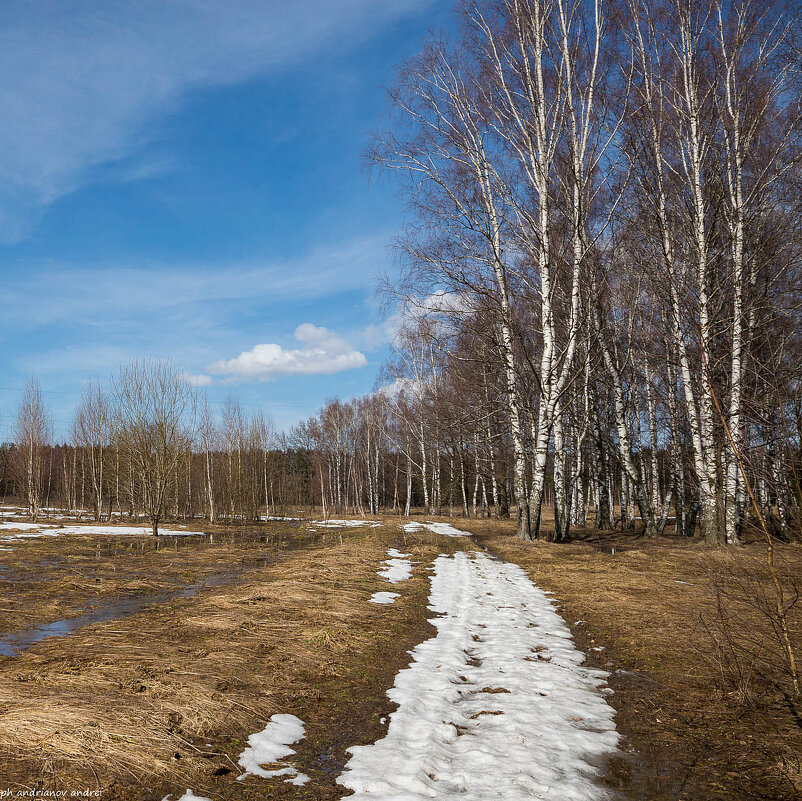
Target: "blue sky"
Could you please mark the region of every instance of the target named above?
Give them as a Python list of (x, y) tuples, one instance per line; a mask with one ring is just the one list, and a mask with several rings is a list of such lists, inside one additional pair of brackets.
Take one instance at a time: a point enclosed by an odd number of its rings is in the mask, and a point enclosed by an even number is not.
[(282, 428), (314, 412), (330, 396), (348, 397), (371, 390), (387, 348), (374, 293), (376, 274), (393, 269), (390, 244), (404, 217), (393, 182), (367, 173), (360, 158), (370, 131), (386, 126), (387, 96), (396, 65), (420, 49), (428, 29), (448, 26), (450, 3), (436, 0), (300, 0), (290, 3), (274, 0), (5, 0), (0, 30), (0, 282), (3, 313), (0, 328), (0, 436), (8, 437), (21, 385), (33, 371), (42, 385), (60, 438), (68, 433), (75, 403), (86, 380), (108, 377), (123, 361), (141, 354), (167, 358), (205, 386), (213, 403), (235, 392), (248, 410), (263, 408)]

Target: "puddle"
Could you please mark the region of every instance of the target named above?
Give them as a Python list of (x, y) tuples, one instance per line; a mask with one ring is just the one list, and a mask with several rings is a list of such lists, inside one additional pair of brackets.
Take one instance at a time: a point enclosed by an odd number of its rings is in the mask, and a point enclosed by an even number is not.
[(119, 598), (76, 617), (65, 618), (29, 629), (0, 636), (0, 656), (14, 656), (40, 642), (51, 637), (64, 637), (81, 628), (91, 624), (124, 618), (157, 604), (164, 603), (177, 598), (192, 597), (200, 590), (229, 583), (254, 566), (250, 565), (244, 569), (218, 574), (173, 591), (141, 596)]
[[(48, 572), (48, 568), (58, 568), (64, 560), (62, 557), (54, 557), (40, 560), (36, 562), (23, 562), (16, 564), (6, 564), (0, 565), (0, 582), (10, 582), (14, 583), (23, 582), (48, 582), (52, 580), (52, 574)], [(36, 571), (40, 569), (44, 571), (40, 574)]]
[[(36, 626), (30, 629), (10, 633), (0, 636), (0, 656), (16, 656), (21, 652), (49, 638), (68, 636), (75, 631), (89, 625), (128, 617), (158, 604), (193, 596), (199, 591), (232, 583), (249, 572), (270, 566), (292, 552), (327, 540), (325, 536), (301, 538), (257, 534), (249, 537), (259, 542), (265, 541), (274, 545), (275, 551), (261, 552), (248, 556), (243, 563), (218, 574), (214, 574), (191, 584), (164, 592), (118, 598), (104, 603), (96, 608), (91, 608), (83, 614)], [(57, 564), (61, 559), (51, 560)]]

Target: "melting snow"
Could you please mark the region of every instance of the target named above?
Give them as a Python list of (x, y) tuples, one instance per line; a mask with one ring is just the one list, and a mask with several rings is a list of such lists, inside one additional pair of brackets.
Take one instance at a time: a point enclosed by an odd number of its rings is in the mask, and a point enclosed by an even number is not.
[[(43, 530), (51, 528), (48, 526), (43, 526), (39, 524), (8, 524), (11, 531), (20, 531), (20, 533), (13, 533), (0, 536), (0, 540), (7, 541), (36, 538), (47, 536), (58, 536), (59, 532), (52, 530)], [(24, 525), (26, 529), (37, 529), (26, 533), (22, 533)]]
[(406, 523), (402, 527), (404, 530), (411, 533), (425, 528), (437, 534), (452, 537), (469, 537), (470, 534), (455, 528), (449, 524), (440, 522), (429, 521), (425, 523), (413, 522)]
[[(27, 523), (0, 523), (0, 528), (14, 531), (31, 530), (31, 533), (12, 534), (0, 537), (3, 540), (34, 538), (42, 536), (56, 536), (68, 534), (112, 536), (116, 535), (127, 536), (150, 535), (153, 530), (149, 527), (144, 527), (88, 525), (75, 525), (55, 527), (51, 525), (47, 525)], [(204, 532), (169, 529), (159, 528), (159, 534), (165, 536), (205, 536)]]
[[(148, 527), (77, 525), (75, 526), (66, 526), (59, 528), (58, 532), (68, 534), (119, 535), (152, 535), (152, 529)], [(204, 532), (198, 531), (191, 531), (159, 528), (159, 534), (165, 536), (204, 536)]]
[(384, 567), (378, 570), (378, 575), (383, 578), (394, 584), (409, 579), (412, 574), (412, 565), (408, 558), (410, 554), (401, 553), (395, 549), (388, 549), (388, 554), (391, 558), (383, 562)]
[(373, 593), (369, 601), (370, 602), (380, 604), (392, 604), (399, 595), (398, 593), (384, 591)]
[[(196, 796), (191, 789), (187, 788), (186, 792), (177, 801), (211, 801), (209, 798), (201, 796)], [(172, 795), (167, 795), (161, 801), (170, 801)]]
[[(250, 735), (248, 739), (248, 746), (240, 756), (238, 763), (246, 771), (237, 778), (241, 781), (250, 775), (266, 778), (281, 776), (290, 776), (284, 781), (297, 785), (305, 784), (309, 779), (307, 775), (300, 772), (284, 759), (296, 752), (290, 745), (303, 738), (305, 734), (304, 722), (292, 714), (277, 714), (272, 716), (264, 729), (260, 732)], [(283, 767), (276, 769), (266, 769), (260, 766), (279, 762)]]
[[(391, 547), (387, 553), (390, 558), (384, 561), (381, 568), (377, 571), (379, 576), (394, 584), (404, 581), (410, 578), (412, 574), (412, 565), (408, 558), (410, 554), (402, 553)], [(392, 604), (396, 598), (400, 597), (398, 593), (383, 591), (372, 594), (369, 602), (380, 604)]]
[(377, 527), (381, 526), (381, 521), (349, 519), (329, 519), (331, 520), (316, 521), (312, 521), (313, 525), (324, 527), (338, 528), (343, 527)]
[(50, 525), (46, 525), (38, 523), (30, 523), (9, 521), (0, 523), (0, 529), (6, 529), (23, 531), (28, 530), (38, 530), (53, 527)]
[(520, 798), (547, 798), (563, 801), (585, 801), (606, 797), (603, 788), (596, 782), (603, 760), (615, 750), (618, 740), (611, 709), (602, 695), (606, 673), (583, 666), (584, 655), (574, 647), (568, 628), (545, 595), (517, 565), (493, 560), (482, 554), (449, 556), (436, 559), (429, 608), (445, 616), (432, 619), (438, 635), (414, 648), (412, 664), (398, 674), (388, 697), (400, 707), (391, 715), (387, 736), (370, 746), (355, 747), (339, 783), (356, 792), (349, 798), (395, 801), (458, 798), (467, 801)]
[(0, 536), (0, 540), (8, 541), (37, 538), (43, 536), (59, 536), (53, 532), (36, 532), (34, 533), (24, 533)]

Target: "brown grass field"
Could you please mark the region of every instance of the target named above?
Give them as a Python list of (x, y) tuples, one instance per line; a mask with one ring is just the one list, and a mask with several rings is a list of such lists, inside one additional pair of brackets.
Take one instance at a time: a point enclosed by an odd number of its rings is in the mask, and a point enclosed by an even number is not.
[[(398, 670), (409, 663), (408, 651), (434, 631), (427, 621), (428, 568), (439, 553), (478, 546), (523, 566), (540, 586), (551, 591), (590, 662), (609, 671), (623, 753), (609, 767), (607, 783), (627, 799), (793, 799), (800, 791), (801, 724), (757, 664), (735, 678), (725, 656), (733, 630), (756, 635), (771, 654), (771, 620), (752, 604), (740, 602), (736, 590), (767, 586), (761, 546), (741, 548), (737, 556), (670, 536), (650, 543), (634, 535), (580, 532), (570, 545), (515, 540), (510, 520), (451, 520), (475, 535), (474, 542), (401, 531), (398, 518), (386, 518), (382, 527), (309, 532), (305, 522), (270, 522), (257, 527), (207, 527), (213, 539), (73, 536), (20, 540), (0, 555), (0, 630), (12, 632), (121, 603), (128, 613), (37, 644), (15, 656), (0, 656), (0, 790), (98, 790), (106, 800), (178, 798), (187, 787), (215, 799), (334, 799), (345, 794), (335, 782), (351, 746), (373, 742), (387, 730), (380, 721), (393, 709), (385, 694)], [(294, 713), (308, 724), (294, 763), (312, 778), (304, 787), (254, 777), (237, 783), (237, 759), (247, 739), (275, 713)], [(402, 596), (391, 607), (366, 603), (371, 594), (388, 586), (375, 574), (389, 547), (404, 547), (416, 562), (413, 578), (392, 588)], [(783, 545), (778, 556), (789, 581), (802, 574), (802, 549)], [(723, 594), (733, 615), (723, 629), (718, 603)], [(801, 640), (799, 607), (791, 615), (796, 648)]]

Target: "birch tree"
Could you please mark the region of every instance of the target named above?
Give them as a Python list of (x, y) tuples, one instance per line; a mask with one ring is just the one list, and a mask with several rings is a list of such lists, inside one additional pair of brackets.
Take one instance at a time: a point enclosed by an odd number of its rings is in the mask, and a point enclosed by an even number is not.
[(139, 483), (143, 511), (151, 523), (153, 535), (158, 535), (158, 528), (167, 511), (170, 491), (185, 455), (192, 445), (195, 407), (194, 393), (177, 370), (171, 364), (153, 359), (137, 359), (122, 367), (112, 385), (114, 404), (114, 435), (121, 454), (128, 465), (134, 480)]
[(39, 516), (43, 498), (44, 470), (50, 444), (51, 430), (50, 416), (43, 400), (40, 385), (37, 379), (31, 377), (26, 384), (18, 408), (15, 424), (15, 440), (18, 450), (18, 458), (17, 471), (23, 491), (29, 516), (35, 521)]
[(107, 479), (107, 467), (112, 436), (112, 421), (107, 399), (99, 383), (95, 382), (84, 388), (73, 425), (73, 441), (85, 451), (89, 468), (89, 476), (93, 515), (98, 522), (102, 519)]

